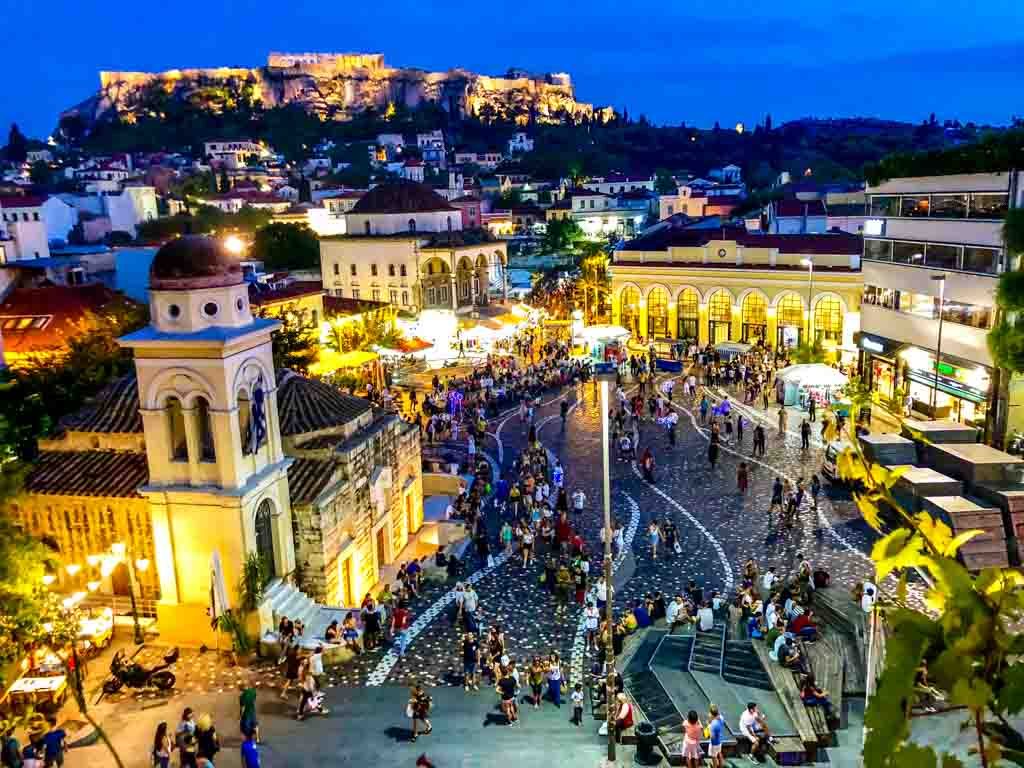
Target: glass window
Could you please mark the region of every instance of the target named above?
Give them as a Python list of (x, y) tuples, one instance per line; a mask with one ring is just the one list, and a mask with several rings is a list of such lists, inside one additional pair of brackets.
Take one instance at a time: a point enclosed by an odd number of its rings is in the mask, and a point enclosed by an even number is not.
[(395, 277), (395, 265), (393, 264), (389, 264), (388, 267), (388, 271), (389, 277)]
[(938, 194), (931, 196), (931, 216), (935, 217), (950, 218), (965, 218), (967, 214), (968, 194)]
[(677, 302), (678, 325), (677, 336), (683, 339), (696, 339), (698, 335), (699, 297), (695, 289), (687, 288), (680, 293)]
[(958, 303), (950, 300), (945, 300), (942, 316), (945, 321), (986, 329), (990, 327), (993, 313), (991, 307)]
[(1005, 218), (1008, 205), (1008, 196), (1004, 193), (972, 193), (971, 200), (970, 217), (975, 218), (1000, 219)]
[(356, 264), (351, 264), (350, 267), (350, 275), (352, 276), (356, 276), (357, 274), (357, 268)]
[(751, 292), (744, 298), (741, 309), (742, 327), (741, 341), (750, 342), (765, 338), (767, 322), (767, 302), (760, 294)]
[(868, 259), (890, 261), (892, 260), (892, 241), (886, 240), (865, 239), (864, 244), (864, 258)]
[(794, 326), (799, 327), (803, 325), (803, 307), (801, 298), (793, 293), (789, 293), (782, 298), (778, 305), (777, 313), (779, 326)]
[(928, 216), (930, 207), (928, 195), (920, 195), (910, 196), (906, 195), (901, 197), (901, 204), (900, 215), (904, 217), (924, 217)]
[(402, 305), (405, 305), (404, 306), (409, 304), (409, 295), (408, 291), (402, 291)]
[(652, 337), (665, 337), (668, 333), (668, 293), (664, 288), (656, 287), (650, 291), (648, 298), (648, 335)]
[(640, 297), (639, 291), (635, 287), (627, 286), (622, 291), (620, 295), (620, 324), (625, 328), (635, 335), (639, 335), (639, 313), (638, 309)]
[(960, 253), (961, 249), (960, 246), (944, 244), (935, 244), (929, 243), (926, 247), (926, 254), (925, 263), (927, 266), (947, 269), (959, 269)]
[(969, 246), (965, 246), (964, 251), (962, 268), (967, 271), (990, 273), (996, 273), (998, 270), (999, 258), (1000, 253), (997, 249)]
[(200, 446), (200, 462), (214, 462), (216, 459), (212, 426), (209, 403), (204, 397), (198, 397), (195, 404), (196, 416), (196, 425), (198, 429)]
[(375, 301), (380, 301), (380, 290), (378, 289), (372, 289), (372, 300)]
[(893, 241), (893, 262), (919, 265), (923, 264), (925, 245), (920, 243)]
[(731, 322), (731, 309), (732, 303), (730, 295), (724, 291), (717, 291), (711, 298), (709, 302), (709, 320), (716, 322)]
[(843, 322), (843, 313), (841, 301), (833, 297), (825, 297), (820, 299), (815, 306), (814, 319), (815, 339), (839, 342), (842, 338)]
[(872, 195), (870, 203), (870, 216), (899, 216), (899, 197), (886, 195)]
[(340, 265), (334, 262), (333, 267), (333, 274), (336, 276), (340, 275)]
[(406, 265), (402, 264), (401, 266), (400, 264), (400, 276), (402, 277), (406, 277), (407, 275), (407, 269)]
[(376, 263), (372, 264), (371, 265), (371, 276), (376, 277), (378, 274), (378, 268)]
[(932, 319), (937, 318), (938, 298), (933, 296), (904, 291), (899, 291), (899, 310), (902, 312)]

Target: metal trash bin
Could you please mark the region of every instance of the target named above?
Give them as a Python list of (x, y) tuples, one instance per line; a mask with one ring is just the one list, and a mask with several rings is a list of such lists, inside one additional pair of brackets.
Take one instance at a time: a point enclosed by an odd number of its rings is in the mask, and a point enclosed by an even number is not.
[(660, 762), (661, 756), (657, 752), (658, 741), (657, 730), (653, 724), (647, 721), (641, 721), (635, 727), (634, 731), (636, 742), (635, 760), (642, 765), (652, 765)]

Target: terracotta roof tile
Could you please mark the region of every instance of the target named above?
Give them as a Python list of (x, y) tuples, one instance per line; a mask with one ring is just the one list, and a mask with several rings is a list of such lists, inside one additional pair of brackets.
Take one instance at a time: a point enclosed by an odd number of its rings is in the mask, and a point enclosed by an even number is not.
[(368, 400), (343, 394), (330, 385), (303, 377), (288, 369), (278, 369), (277, 374), (277, 398), (282, 436), (289, 436), (302, 434), (347, 424), (370, 410), (371, 406)]
[(137, 489), (149, 480), (146, 454), (123, 451), (98, 451), (42, 451), (25, 479), (24, 490), (31, 493), (50, 495), (131, 498), (142, 498)]
[(136, 375), (134, 373), (114, 380), (109, 384), (89, 403), (79, 411), (62, 419), (60, 423), (63, 428), (68, 431), (94, 433), (143, 433), (143, 426), (139, 410), (139, 401)]
[(288, 469), (289, 494), (292, 505), (302, 505), (312, 503), (328, 486), (335, 477), (341, 465), (337, 460), (329, 459), (295, 458)]

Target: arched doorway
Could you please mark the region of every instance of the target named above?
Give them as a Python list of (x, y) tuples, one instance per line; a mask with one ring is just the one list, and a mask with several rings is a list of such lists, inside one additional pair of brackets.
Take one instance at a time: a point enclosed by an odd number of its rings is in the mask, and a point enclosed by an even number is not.
[(123, 596), (129, 596), (131, 593), (131, 576), (128, 569), (128, 565), (124, 562), (119, 562), (113, 569), (110, 574), (111, 586), (111, 590), (114, 595)]
[(699, 334), (699, 296), (696, 290), (691, 288), (686, 288), (679, 295), (677, 302), (677, 335), (679, 339), (697, 341)]
[(639, 336), (639, 322), (640, 316), (638, 307), (639, 307), (640, 296), (638, 288), (630, 286), (623, 288), (620, 294), (620, 324), (634, 336)]
[(819, 341), (828, 341), (838, 343), (842, 342), (843, 322), (843, 312), (842, 303), (835, 297), (826, 296), (819, 299), (815, 306), (813, 327), (814, 331), (814, 338)]
[(726, 290), (719, 290), (712, 295), (709, 301), (709, 343), (715, 344), (731, 340), (731, 321), (732, 303), (731, 296)]
[(273, 523), (273, 503), (268, 499), (264, 499), (258, 506), (255, 518), (256, 552), (266, 562), (268, 576), (272, 577), (276, 575), (276, 562), (274, 548)]
[(777, 304), (777, 332), (776, 347), (780, 349), (798, 346), (801, 342), (804, 317), (802, 300), (796, 293), (787, 293)]
[(755, 292), (750, 292), (743, 300), (741, 313), (742, 321), (742, 331), (741, 342), (756, 343), (765, 339), (767, 326), (767, 303), (763, 296)]
[(668, 293), (663, 287), (654, 287), (649, 293), (647, 302), (648, 320), (648, 335), (650, 339), (668, 337)]
[(456, 274), (457, 305), (460, 306), (473, 303), (474, 295), (474, 280), (475, 276), (472, 262), (466, 256), (459, 261)]

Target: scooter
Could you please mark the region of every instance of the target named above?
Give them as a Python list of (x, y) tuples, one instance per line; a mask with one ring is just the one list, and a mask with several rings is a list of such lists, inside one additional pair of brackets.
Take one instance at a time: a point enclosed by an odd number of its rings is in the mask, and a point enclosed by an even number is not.
[(168, 668), (174, 664), (179, 658), (179, 649), (176, 647), (164, 656), (163, 663), (148, 669), (133, 661), (125, 659), (125, 650), (118, 650), (112, 660), (110, 667), (110, 676), (103, 684), (102, 689), (105, 694), (112, 694), (118, 692), (126, 685), (131, 688), (139, 688), (154, 687), (163, 691), (169, 690), (174, 687), (177, 678)]

